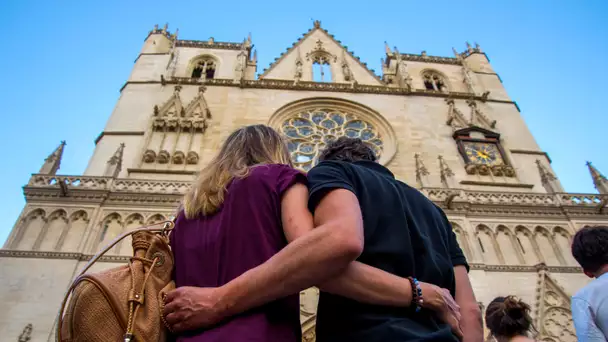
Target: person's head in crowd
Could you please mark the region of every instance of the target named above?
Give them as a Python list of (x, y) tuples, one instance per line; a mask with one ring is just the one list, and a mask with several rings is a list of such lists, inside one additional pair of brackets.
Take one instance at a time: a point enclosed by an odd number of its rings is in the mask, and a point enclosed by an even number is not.
[(578, 231), (573, 238), (571, 249), (573, 256), (581, 266), (586, 275), (593, 278), (608, 272), (608, 226), (586, 226)]
[(209, 215), (215, 213), (223, 202), (227, 187), (232, 179), (246, 177), (251, 167), (264, 164), (283, 164), (292, 166), (290, 155), (285, 141), (280, 134), (270, 127), (265, 125), (251, 125), (238, 129), (228, 136), (217, 154), (201, 171), (196, 181), (184, 198), (183, 208), (187, 218), (193, 218), (200, 214)]
[(377, 157), (371, 147), (358, 138), (341, 137), (337, 139), (327, 144), (327, 145), (321, 153), (319, 157), (319, 161), (343, 161), (347, 162), (366, 161), (377, 162)]
[(499, 341), (509, 341), (515, 337), (522, 336), (527, 337), (529, 332), (533, 329), (532, 319), (530, 315), (531, 309), (529, 305), (514, 296), (507, 296), (505, 297), (496, 297), (488, 306), (486, 310), (485, 317), (486, 325), (492, 335)]

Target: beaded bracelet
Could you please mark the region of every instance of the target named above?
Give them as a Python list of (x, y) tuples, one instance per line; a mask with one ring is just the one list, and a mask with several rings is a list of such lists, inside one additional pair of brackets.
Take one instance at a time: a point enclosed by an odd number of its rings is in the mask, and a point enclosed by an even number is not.
[(412, 289), (412, 305), (413, 303), (416, 307), (415, 308), (415, 312), (419, 312), (422, 308), (423, 303), (423, 299), (422, 290), (419, 281), (415, 278), (411, 277), (407, 277), (410, 282)]

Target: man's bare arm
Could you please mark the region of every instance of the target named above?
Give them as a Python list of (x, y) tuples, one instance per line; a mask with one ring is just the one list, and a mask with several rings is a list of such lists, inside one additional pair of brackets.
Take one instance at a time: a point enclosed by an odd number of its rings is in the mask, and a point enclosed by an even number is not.
[(412, 289), (409, 280), (392, 274), (357, 261), (350, 263), (343, 273), (324, 283), (319, 286), (321, 290), (359, 301), (359, 302), (376, 305), (403, 307), (409, 307), (412, 301)]
[(483, 342), (483, 327), (481, 311), (476, 300), (468, 274), (465, 266), (456, 266), (454, 269), (456, 284), (456, 290), (455, 299), (460, 308), (461, 318), (460, 325), (464, 334), (463, 342)]
[[(327, 195), (320, 203), (326, 212), (332, 212), (333, 216), (320, 226), (290, 243), (278, 253), (261, 265), (246, 272), (222, 287), (221, 305), (224, 314), (230, 316), (297, 292), (325, 281), (340, 272), (361, 254), (363, 247), (363, 232), (362, 221), (358, 201), (352, 206), (352, 193), (346, 190), (336, 190)], [(296, 207), (306, 211), (307, 188), (302, 185), (296, 185), (285, 194), (284, 200), (294, 199)], [(284, 225), (297, 225), (299, 216), (283, 217)], [(303, 199), (304, 203), (296, 204)], [(301, 211), (295, 210), (294, 215)]]

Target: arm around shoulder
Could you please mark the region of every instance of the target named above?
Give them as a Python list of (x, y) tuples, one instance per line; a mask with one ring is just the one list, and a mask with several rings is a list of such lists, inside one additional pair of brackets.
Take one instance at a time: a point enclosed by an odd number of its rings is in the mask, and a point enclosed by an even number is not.
[[(332, 191), (321, 201), (326, 203), (324, 211), (328, 214), (332, 211), (335, 218), (312, 230), (312, 217), (307, 209), (308, 191), (303, 184), (295, 184), (284, 193), (281, 205), (283, 226), (287, 238), (291, 240), (296, 236), (302, 235), (293, 241), (263, 264), (246, 272), (221, 288), (222, 296), (221, 306), (226, 316), (230, 316), (300, 291), (323, 282), (340, 272), (361, 254), (363, 247), (363, 229), (356, 197), (347, 190)], [(351, 210), (354, 200), (359, 215)]]

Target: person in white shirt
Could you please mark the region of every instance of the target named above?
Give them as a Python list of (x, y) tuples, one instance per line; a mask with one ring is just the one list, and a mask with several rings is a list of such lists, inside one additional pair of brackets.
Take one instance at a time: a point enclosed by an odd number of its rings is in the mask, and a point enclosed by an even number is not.
[(608, 226), (586, 226), (575, 234), (572, 244), (572, 254), (588, 277), (595, 279), (576, 293), (572, 298), (572, 314), (577, 336), (579, 342), (603, 342), (608, 341)]

